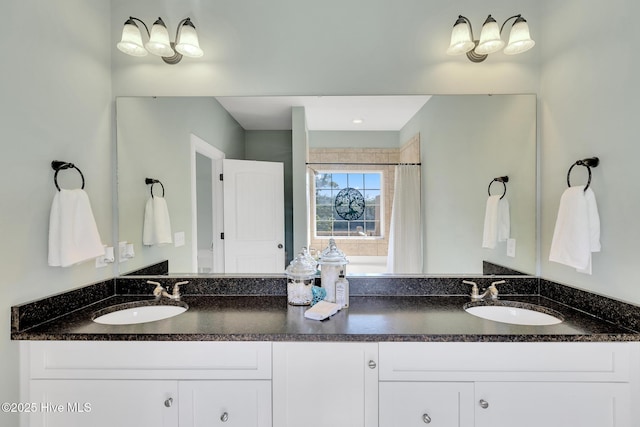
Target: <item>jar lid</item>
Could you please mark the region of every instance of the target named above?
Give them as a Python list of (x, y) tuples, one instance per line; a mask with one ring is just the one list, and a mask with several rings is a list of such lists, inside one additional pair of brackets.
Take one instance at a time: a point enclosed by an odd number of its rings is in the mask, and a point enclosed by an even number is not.
[(314, 277), (316, 272), (316, 268), (315, 264), (311, 264), (308, 259), (303, 252), (300, 252), (290, 263), (286, 269), (285, 273), (288, 277), (297, 278), (309, 278)]
[(342, 251), (338, 249), (334, 239), (329, 239), (329, 245), (322, 253), (318, 264), (339, 265), (344, 265), (348, 263), (345, 255)]
[(313, 256), (307, 247), (305, 246), (306, 247), (302, 247), (301, 253), (306, 259), (308, 263), (316, 268), (318, 263), (316, 259)]

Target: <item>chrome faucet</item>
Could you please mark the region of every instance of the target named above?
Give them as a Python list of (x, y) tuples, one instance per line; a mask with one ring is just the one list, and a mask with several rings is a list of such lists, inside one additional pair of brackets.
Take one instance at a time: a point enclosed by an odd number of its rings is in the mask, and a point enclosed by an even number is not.
[(189, 283), (189, 281), (183, 281), (175, 283), (173, 289), (172, 294), (169, 294), (163, 286), (159, 282), (151, 281), (150, 280), (146, 283), (151, 284), (156, 286), (154, 290), (153, 289), (153, 294), (158, 301), (162, 297), (168, 298), (172, 300), (180, 300), (181, 296), (179, 288), (182, 285)]
[(472, 285), (472, 288), (470, 296), (472, 301), (478, 301), (483, 299), (489, 295), (492, 300), (498, 299), (498, 290), (496, 287), (496, 285), (507, 283), (505, 280), (496, 281), (491, 283), (489, 287), (481, 294), (479, 294), (478, 287), (476, 283), (471, 281), (463, 280), (463, 283), (467, 284)]

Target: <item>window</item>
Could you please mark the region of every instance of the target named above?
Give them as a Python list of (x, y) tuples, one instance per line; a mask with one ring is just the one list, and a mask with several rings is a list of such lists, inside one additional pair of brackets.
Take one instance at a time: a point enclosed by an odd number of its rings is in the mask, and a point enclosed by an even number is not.
[(355, 238), (376, 237), (382, 237), (382, 196), (382, 172), (371, 172), (351, 171), (347, 172), (321, 171), (315, 175), (315, 237), (351, 237)]

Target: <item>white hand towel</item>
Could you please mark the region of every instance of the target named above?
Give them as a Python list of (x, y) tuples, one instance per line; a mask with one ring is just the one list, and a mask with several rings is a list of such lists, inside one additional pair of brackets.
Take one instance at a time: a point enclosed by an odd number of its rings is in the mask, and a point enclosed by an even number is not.
[(143, 244), (148, 246), (155, 245), (172, 244), (172, 237), (169, 213), (166, 201), (163, 197), (153, 196), (148, 199), (145, 207), (145, 211), (143, 229)]
[(335, 314), (340, 310), (340, 306), (337, 304), (325, 301), (320, 301), (313, 306), (309, 309), (304, 312), (304, 317), (314, 320), (323, 320)]
[(496, 247), (497, 242), (506, 241), (510, 235), (510, 217), (508, 200), (499, 198), (502, 196), (489, 196), (486, 205), (482, 247), (492, 249)]
[(508, 200), (504, 198), (499, 200), (498, 205), (497, 233), (497, 238), (498, 242), (504, 242), (508, 240), (510, 236), (510, 210)]
[(574, 186), (567, 189), (561, 197), (560, 204), (551, 245), (549, 260), (575, 268), (579, 272), (591, 274), (591, 253), (601, 251), (600, 238), (600, 221), (595, 196), (591, 188), (584, 191), (584, 186)]
[(91, 208), (88, 196), (84, 190), (80, 189), (67, 190), (62, 189), (54, 195), (50, 215), (48, 265), (53, 266), (67, 267), (105, 254), (105, 250), (102, 244)]

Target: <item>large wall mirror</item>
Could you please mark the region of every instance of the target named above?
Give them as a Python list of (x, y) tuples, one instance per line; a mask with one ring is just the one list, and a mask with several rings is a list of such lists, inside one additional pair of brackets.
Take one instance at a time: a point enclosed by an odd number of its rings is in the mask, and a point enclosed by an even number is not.
[[(323, 97), (120, 97), (116, 99), (119, 241), (128, 243), (134, 252), (120, 257), (119, 274), (128, 274), (168, 259), (170, 274), (261, 273), (274, 260), (283, 272), (287, 262), (301, 250), (293, 243), (303, 241), (316, 250), (324, 249), (331, 234), (353, 263), (347, 267), (347, 274), (385, 274), (389, 217), (394, 194), (393, 172), (396, 163), (406, 163), (405, 148), (411, 147), (413, 163), (420, 163), (422, 229), (423, 253), (422, 273), (432, 275), (482, 275), (484, 261), (526, 274), (535, 274), (537, 265), (536, 194), (536, 96), (526, 95), (471, 95)], [(250, 224), (240, 228), (257, 241), (271, 238), (271, 220), (283, 226), (274, 243), (281, 248), (282, 258), (268, 258), (266, 249), (257, 249), (264, 256), (251, 259), (249, 272), (239, 263), (232, 272), (224, 260), (224, 247), (220, 233), (225, 231), (225, 216), (250, 218)], [(226, 215), (222, 207), (226, 194), (218, 178), (223, 168), (221, 159), (280, 164), (281, 183), (265, 178), (232, 192), (245, 195), (245, 201), (233, 199), (238, 211)], [(488, 194), (501, 195), (505, 190), (510, 212), (510, 242), (498, 242), (494, 249), (483, 248), (483, 232)], [(335, 193), (344, 188), (358, 188), (368, 209), (359, 221), (345, 222), (331, 213)], [(163, 196), (171, 228), (157, 231), (168, 233), (171, 241), (143, 241), (148, 204)], [(304, 148), (292, 132), (292, 107), (304, 107)], [(307, 236), (294, 236), (294, 206), (307, 206)], [(308, 151), (304, 176), (294, 175), (293, 152)], [(282, 195), (280, 211), (266, 207), (275, 196)], [(291, 189), (299, 184), (309, 188), (308, 200)], [(504, 176), (510, 179), (504, 184), (492, 179)], [(159, 182), (147, 185), (147, 177)]]

